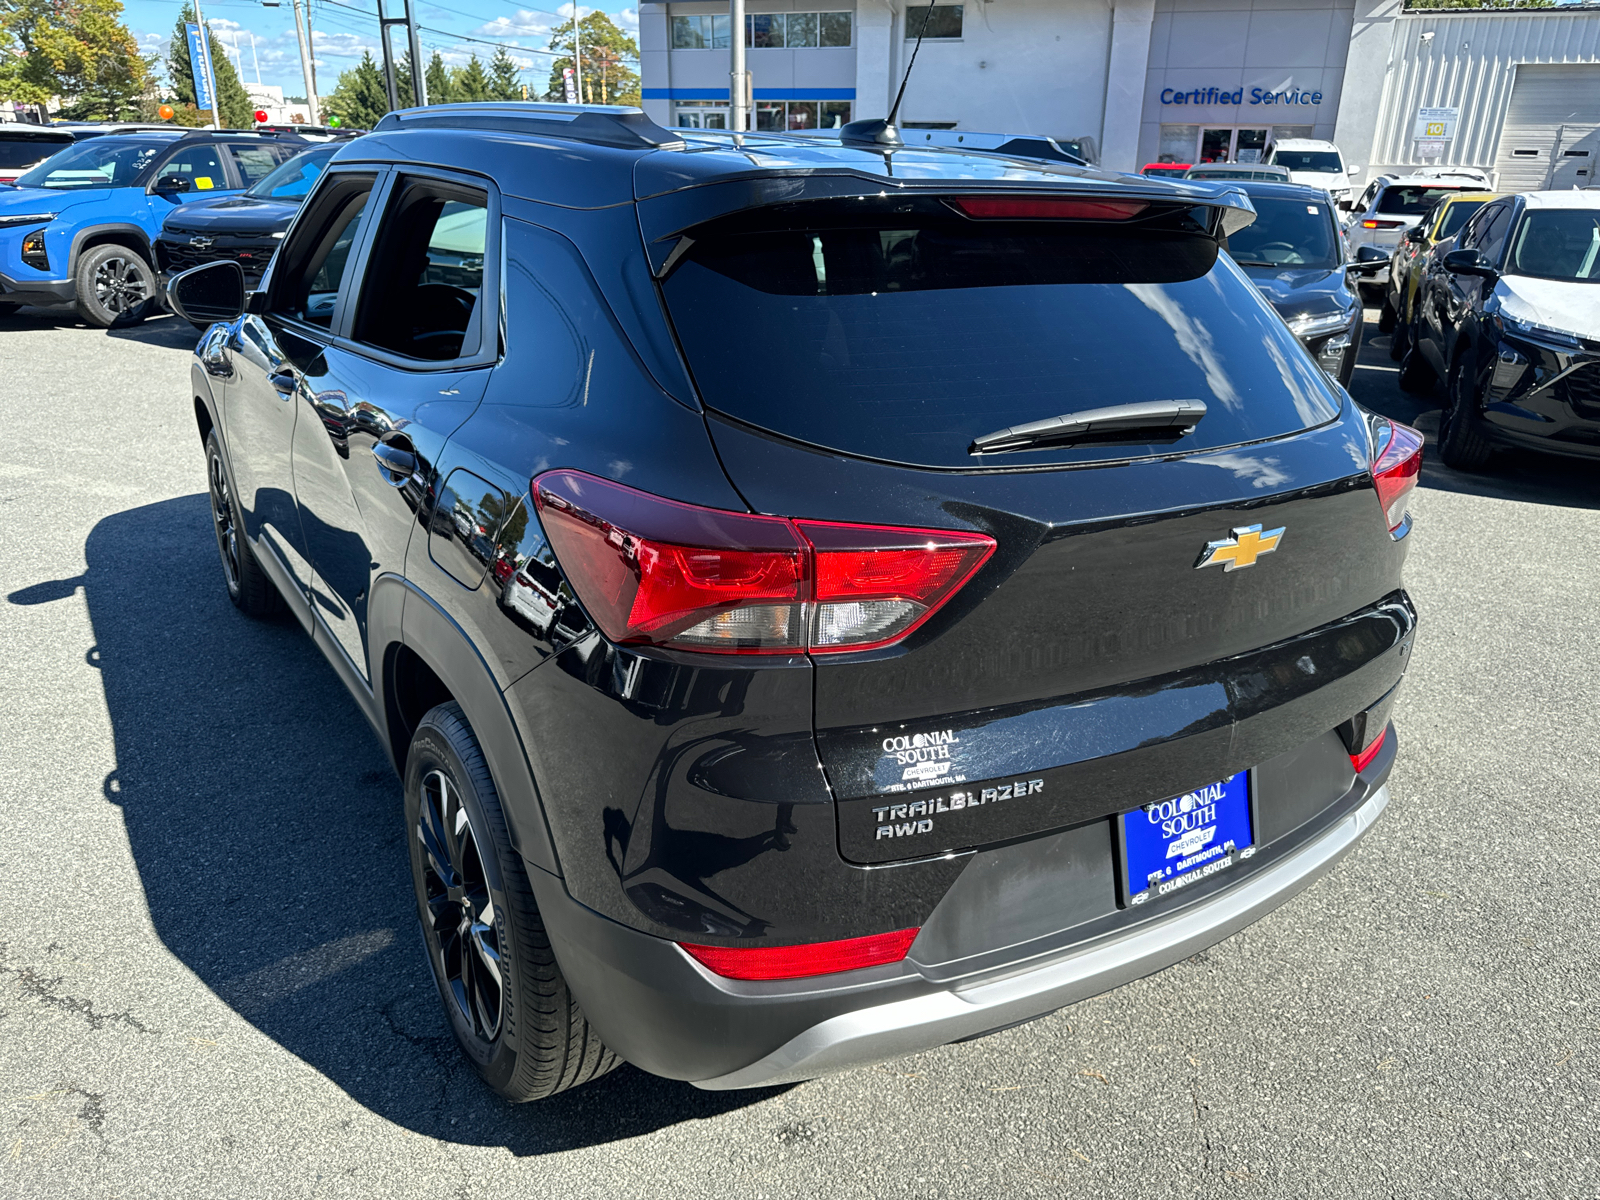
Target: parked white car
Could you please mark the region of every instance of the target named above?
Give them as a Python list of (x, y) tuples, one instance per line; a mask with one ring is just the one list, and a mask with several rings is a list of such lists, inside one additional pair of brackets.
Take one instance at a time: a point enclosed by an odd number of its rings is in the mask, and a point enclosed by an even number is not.
[[(1391, 256), (1409, 229), (1417, 225), (1442, 198), (1462, 192), (1483, 190), (1484, 185), (1472, 177), (1444, 178), (1412, 174), (1398, 177), (1382, 176), (1373, 180), (1354, 204), (1343, 203), (1338, 206), (1347, 212), (1344, 221), (1345, 236), (1352, 255), (1358, 259), (1377, 262)], [(1369, 298), (1377, 290), (1376, 285), (1362, 282), (1362, 293)]]
[(1310, 139), (1283, 139), (1268, 146), (1264, 160), (1267, 164), (1288, 168), (1291, 182), (1321, 188), (1327, 191), (1335, 203), (1347, 199), (1351, 192), (1350, 177), (1360, 171), (1359, 166), (1347, 166), (1337, 146), (1329, 141)]

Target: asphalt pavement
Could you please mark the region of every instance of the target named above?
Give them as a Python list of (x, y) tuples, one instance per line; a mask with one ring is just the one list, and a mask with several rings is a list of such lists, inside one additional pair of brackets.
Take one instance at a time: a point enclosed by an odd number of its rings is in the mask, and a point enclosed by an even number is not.
[[(1424, 621), (1396, 713), (1401, 748), (1388, 813), (1332, 875), (1245, 932), (1156, 976), (990, 1038), (790, 1088), (712, 1095), (630, 1069), (536, 1106), (509, 1107), (480, 1085), (452, 1047), (415, 934), (396, 779), (332, 672), (295, 626), (250, 622), (225, 600), (187, 385), (193, 332), (168, 317), (111, 334), (28, 311), (0, 323), (0, 1015), (0, 1195), (36, 1198), (561, 1197), (1042, 1196), (1600, 1197), (1600, 887), (1600, 760), (1600, 469), (1527, 455), (1509, 456), (1484, 477), (1425, 467), (1407, 579)], [(1365, 404), (1436, 433), (1437, 409), (1401, 395), (1372, 311), (1352, 392)]]

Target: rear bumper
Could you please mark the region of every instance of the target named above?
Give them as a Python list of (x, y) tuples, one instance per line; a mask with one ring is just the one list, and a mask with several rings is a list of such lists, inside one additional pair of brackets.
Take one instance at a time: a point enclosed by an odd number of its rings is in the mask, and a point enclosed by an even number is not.
[[(641, 1069), (715, 1090), (775, 1085), (877, 1062), (998, 1031), (1154, 973), (1228, 937), (1283, 903), (1330, 869), (1374, 823), (1389, 801), (1384, 779), (1396, 753), (1392, 730), (1388, 745), (1366, 774), (1356, 777), (1342, 797), (1292, 830), (1271, 838), (1252, 864), (1195, 886), (1194, 893), (1160, 911), (1110, 906), (1055, 934), (1029, 937), (1045, 924), (996, 941), (986, 954), (962, 936), (959, 926), (985, 926), (985, 940), (995, 933), (993, 908), (1015, 906), (1022, 892), (984, 890), (982, 853), (967, 868), (976, 886), (953, 888), (942, 907), (960, 910), (931, 916), (905, 962), (806, 980), (746, 983), (713, 976), (672, 942), (628, 928), (574, 902), (554, 876), (530, 870), (553, 947), (574, 995), (606, 1044)], [(1040, 838), (1031, 844), (1046, 851), (1023, 870), (1065, 869), (1066, 874), (1036, 875), (1033, 906), (1055, 910), (1069, 904), (1081, 870), (1065, 847)], [(1010, 920), (1013, 933), (1030, 922)], [(1295, 770), (1313, 771), (1306, 759)]]
[(0, 301), (42, 307), (70, 305), (76, 302), (75, 282), (70, 278), (61, 280), (36, 280), (20, 281), (0, 273)]

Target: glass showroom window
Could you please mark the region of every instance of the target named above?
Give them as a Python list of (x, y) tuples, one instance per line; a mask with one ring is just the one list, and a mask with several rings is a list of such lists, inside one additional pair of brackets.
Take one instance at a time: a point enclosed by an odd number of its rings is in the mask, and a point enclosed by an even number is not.
[(963, 38), (963, 5), (937, 5), (926, 7), (920, 5), (907, 10), (905, 16), (905, 36), (907, 40), (914, 40), (920, 35), (926, 40)]
[(1192, 163), (1197, 162), (1196, 153), (1196, 146), (1199, 133), (1199, 125), (1161, 125), (1157, 160), (1161, 162)]
[(774, 101), (757, 99), (755, 106), (755, 127), (757, 131), (775, 132), (838, 128), (851, 120), (849, 101)]
[(796, 12), (747, 15), (747, 45), (752, 48), (847, 47), (851, 45), (853, 13), (849, 12)]
[(729, 105), (727, 101), (677, 101), (674, 106), (675, 124), (679, 127), (699, 129), (728, 129)]
[(673, 15), (672, 20), (672, 49), (728, 49), (730, 45), (730, 17), (725, 14), (706, 14), (702, 15)]

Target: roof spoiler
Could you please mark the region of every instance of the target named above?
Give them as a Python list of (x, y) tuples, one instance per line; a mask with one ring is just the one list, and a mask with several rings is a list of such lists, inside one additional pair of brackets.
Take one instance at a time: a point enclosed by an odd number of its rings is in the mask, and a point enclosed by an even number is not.
[(638, 108), (620, 106), (578, 105), (507, 101), (442, 104), (391, 112), (381, 119), (372, 132), (377, 133), (419, 128), (489, 130), (560, 138), (616, 148), (636, 150), (684, 149), (684, 140), (656, 124)]

